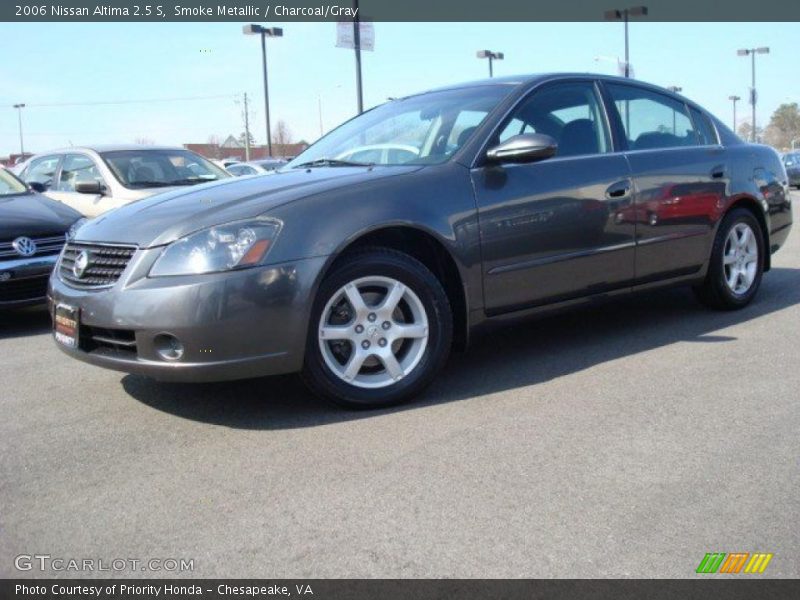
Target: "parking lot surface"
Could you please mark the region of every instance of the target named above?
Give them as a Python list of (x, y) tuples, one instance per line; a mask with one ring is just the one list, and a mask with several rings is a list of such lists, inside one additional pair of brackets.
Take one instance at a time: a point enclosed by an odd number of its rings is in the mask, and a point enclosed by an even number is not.
[(93, 367), (67, 358), (55, 347), (46, 310), (36, 309), (0, 314), (0, 576), (101, 576), (109, 573), (16, 571), (13, 558), (25, 553), (70, 559), (194, 559), (193, 573), (120, 572), (123, 576), (287, 577), (691, 577), (706, 552), (774, 552), (765, 576), (800, 577), (800, 392), (800, 230), (774, 258), (755, 303), (740, 312), (716, 313), (700, 306), (688, 290), (663, 291), (497, 331), (476, 339), (469, 353), (456, 355), (434, 385), (415, 404), (377, 412), (345, 412), (314, 398), (292, 376), (219, 384), (166, 384)]

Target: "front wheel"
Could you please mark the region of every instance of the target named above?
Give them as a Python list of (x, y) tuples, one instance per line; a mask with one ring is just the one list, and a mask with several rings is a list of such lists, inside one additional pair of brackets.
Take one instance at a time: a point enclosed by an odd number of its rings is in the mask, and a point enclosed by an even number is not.
[(452, 339), (452, 314), (448, 299), (439, 281), (422, 263), (407, 255), (390, 249), (374, 248), (352, 254), (329, 274), (322, 283), (312, 311), (303, 377), (312, 390), (338, 404), (351, 408), (377, 408), (391, 406), (409, 399), (430, 383), (447, 359)]
[(743, 308), (753, 299), (759, 287), (763, 272), (765, 244), (760, 226), (753, 214), (748, 210), (739, 208), (732, 211), (724, 218), (717, 233), (711, 255), (709, 268), (705, 281), (694, 290), (701, 301), (714, 308), (728, 310)]

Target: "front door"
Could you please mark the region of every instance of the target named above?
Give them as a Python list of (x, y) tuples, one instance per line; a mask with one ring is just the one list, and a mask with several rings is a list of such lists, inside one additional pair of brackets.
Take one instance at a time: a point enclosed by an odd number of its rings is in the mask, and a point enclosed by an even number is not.
[(558, 140), (558, 152), (552, 158), (529, 164), (486, 165), (473, 169), (472, 178), (477, 199), (483, 257), (484, 294), (487, 313), (492, 315), (624, 288), (631, 285), (634, 274), (634, 224), (619, 217), (631, 204), (633, 191), (629, 166), (623, 154), (614, 153), (607, 121), (596, 85), (589, 80), (556, 83), (537, 90), (510, 115), (493, 144), (521, 133), (544, 133)]
[(97, 181), (104, 185), (102, 177), (97, 166), (92, 158), (86, 155), (74, 153), (65, 155), (59, 171), (58, 180), (48, 195), (74, 208), (87, 217), (94, 217), (110, 208), (110, 199), (102, 193), (93, 194), (77, 192), (75, 188), (76, 183), (81, 182)]

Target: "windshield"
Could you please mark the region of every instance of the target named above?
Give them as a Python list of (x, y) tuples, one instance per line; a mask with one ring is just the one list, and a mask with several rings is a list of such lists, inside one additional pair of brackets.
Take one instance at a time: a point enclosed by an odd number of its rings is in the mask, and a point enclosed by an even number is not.
[(784, 158), (784, 162), (786, 166), (800, 165), (800, 154), (787, 154)]
[(21, 194), (28, 192), (26, 186), (13, 175), (4, 168), (0, 167), (0, 197)]
[(192, 152), (178, 149), (138, 149), (132, 150), (104, 152), (100, 154), (120, 182), (125, 186), (131, 188), (163, 187), (177, 185), (191, 185), (229, 177), (229, 174), (202, 157)]
[(413, 165), (445, 163), (468, 140), (487, 115), (514, 87), (503, 85), (491, 85), (428, 93), (388, 102), (347, 122), (321, 139), (289, 163), (286, 167), (327, 166), (368, 164), (383, 165)]

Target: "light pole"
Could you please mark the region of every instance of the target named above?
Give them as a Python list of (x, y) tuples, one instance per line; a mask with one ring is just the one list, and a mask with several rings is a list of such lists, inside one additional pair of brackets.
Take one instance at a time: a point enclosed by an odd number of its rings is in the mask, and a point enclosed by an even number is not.
[(22, 125), (22, 109), (27, 105), (23, 103), (13, 104), (13, 108), (17, 109), (18, 113), (19, 132), (20, 142), (20, 153), (22, 158), (24, 158), (23, 128)]
[(476, 56), (480, 59), (488, 58), (489, 64), (489, 77), (492, 78), (493, 76), (493, 60), (504, 60), (504, 53), (500, 52), (495, 52), (488, 50), (481, 50), (476, 53)]
[[(682, 92), (682, 87), (678, 86), (670, 86), (666, 89), (674, 93), (678, 93)], [(676, 113), (677, 112), (673, 111), (673, 135), (677, 135), (676, 130)]]
[(268, 84), (266, 43), (266, 37), (283, 37), (283, 29), (275, 27), (271, 28), (265, 28), (255, 24), (250, 24), (243, 27), (243, 33), (246, 35), (253, 35), (260, 34), (261, 38), (263, 77), (265, 111), (266, 135), (268, 154), (272, 158), (272, 147), (270, 118)]
[(760, 48), (741, 49), (737, 50), (737, 56), (751, 56), (751, 68), (752, 84), (750, 94), (750, 102), (752, 106), (752, 116), (751, 139), (752, 143), (756, 141), (756, 111), (757, 97), (756, 86), (755, 63), (755, 54), (768, 54), (770, 50), (769, 47), (758, 47)]
[(736, 103), (742, 98), (736, 95), (732, 95), (727, 98), (732, 101), (733, 109), (733, 130), (735, 134), (736, 132), (737, 115), (736, 110)]
[(629, 45), (628, 26), (629, 18), (636, 16), (646, 16), (648, 13), (648, 8), (645, 6), (636, 6), (620, 10), (616, 9), (607, 10), (604, 14), (606, 20), (624, 20), (625, 48), (625, 74), (626, 79), (630, 77)]

